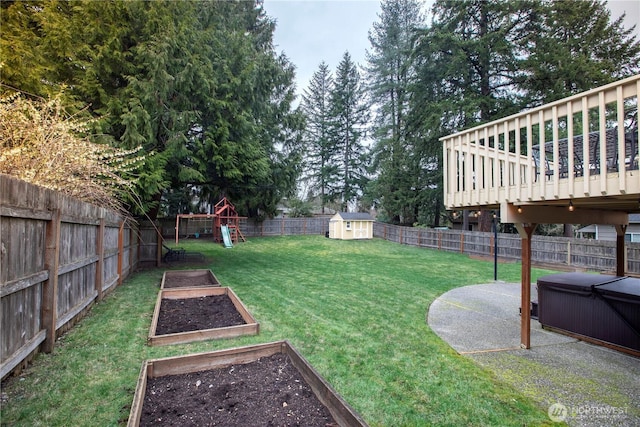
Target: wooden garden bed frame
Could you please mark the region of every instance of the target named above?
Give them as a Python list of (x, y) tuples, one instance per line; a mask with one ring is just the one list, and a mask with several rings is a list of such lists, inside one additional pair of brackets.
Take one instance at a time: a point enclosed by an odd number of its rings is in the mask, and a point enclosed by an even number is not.
[[(183, 288), (163, 289), (159, 291), (147, 343), (152, 346), (159, 345), (164, 345), (179, 344), (212, 339), (229, 338), (244, 335), (257, 335), (259, 332), (259, 324), (231, 288), (225, 287), (205, 287), (201, 288)], [(176, 333), (161, 335), (156, 335), (157, 324), (163, 299), (180, 299), (197, 298), (205, 296), (213, 296), (215, 295), (227, 295), (235, 307), (246, 323), (241, 325)]]
[(275, 342), (195, 354), (143, 361), (128, 421), (128, 427), (139, 427), (148, 379), (162, 376), (183, 374), (227, 367), (236, 364), (243, 364), (255, 361), (262, 357), (266, 357), (280, 353), (288, 355), (293, 365), (300, 373), (321, 403), (327, 407), (334, 419), (340, 426), (347, 427), (367, 426), (364, 420), (353, 410), (288, 341)]
[[(195, 288), (204, 287), (211, 287), (220, 286), (220, 282), (210, 269), (196, 269), (194, 270), (181, 270), (165, 271), (161, 283), (161, 289), (183, 289), (195, 287)], [(204, 284), (199, 284), (187, 286), (169, 287), (166, 285), (173, 279), (178, 277), (183, 278), (190, 278), (195, 281), (199, 279), (204, 279), (210, 283)]]

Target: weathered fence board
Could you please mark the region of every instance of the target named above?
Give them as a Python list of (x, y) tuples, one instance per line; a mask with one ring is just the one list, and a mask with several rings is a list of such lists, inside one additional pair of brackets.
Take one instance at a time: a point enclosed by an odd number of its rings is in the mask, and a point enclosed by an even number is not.
[(19, 350), (40, 332), (40, 302), (42, 298), (41, 290), (42, 286), (38, 284), (11, 294), (2, 298), (2, 309), (1, 313), (2, 325), (2, 332), (0, 335), (0, 350), (3, 356), (2, 363), (4, 367), (5, 355), (10, 356)]
[(3, 237), (1, 250), (2, 254), (1, 265), (8, 266), (12, 268), (2, 268), (0, 275), (0, 283), (5, 283), (28, 275), (44, 269), (44, 226), (43, 221), (12, 217), (3, 217), (0, 227), (0, 231)]
[(143, 266), (148, 265), (155, 265), (160, 261), (158, 253), (159, 249), (158, 240), (158, 235), (160, 224), (152, 224), (148, 222), (144, 222), (139, 225), (138, 236), (139, 241), (138, 248), (138, 252), (137, 256), (139, 265)]
[(636, 272), (640, 273), (640, 243), (627, 243), (627, 267), (626, 271), (631, 272)]
[[(568, 266), (581, 269), (601, 271), (614, 271), (616, 266), (616, 253), (615, 242), (560, 237), (540, 236), (534, 235), (532, 239), (532, 259), (533, 263)], [(493, 233), (455, 230), (448, 230), (422, 229), (374, 222), (374, 236), (398, 243), (480, 256), (493, 256), (494, 247), (493, 238)], [(502, 259), (518, 261), (521, 259), (521, 240), (518, 234), (510, 234), (498, 233), (498, 256)], [(626, 267), (625, 271), (629, 274), (640, 275), (640, 244), (626, 242)]]
[(56, 337), (76, 322), (102, 294), (132, 272), (137, 267), (138, 257), (134, 227), (117, 213), (64, 196), (52, 191), (0, 174), (0, 314), (2, 322), (0, 330), (0, 375), (6, 376), (38, 350), (52, 351)]

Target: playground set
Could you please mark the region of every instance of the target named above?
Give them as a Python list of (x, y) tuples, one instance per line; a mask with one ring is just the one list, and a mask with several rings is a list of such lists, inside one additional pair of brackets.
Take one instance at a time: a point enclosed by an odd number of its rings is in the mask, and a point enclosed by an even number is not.
[[(178, 246), (180, 233), (180, 221), (186, 222), (187, 230), (194, 228), (189, 222), (196, 223), (202, 227), (196, 227), (196, 231), (192, 235), (199, 239), (200, 234), (205, 235), (212, 234), (214, 241), (223, 243), (226, 248), (230, 248), (240, 239), (246, 241), (239, 228), (239, 220), (244, 217), (239, 217), (234, 206), (225, 197), (214, 206), (213, 214), (178, 214), (176, 218), (175, 237), (175, 242)], [(186, 232), (187, 238), (192, 234)]]

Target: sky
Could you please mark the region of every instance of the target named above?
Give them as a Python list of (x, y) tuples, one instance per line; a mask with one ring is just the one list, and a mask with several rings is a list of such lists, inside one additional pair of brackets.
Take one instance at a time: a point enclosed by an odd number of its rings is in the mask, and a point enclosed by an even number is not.
[[(380, 4), (379, 0), (264, 0), (264, 9), (269, 16), (275, 19), (277, 24), (274, 36), (274, 42), (277, 52), (284, 52), (292, 63), (296, 66), (297, 93), (301, 94), (307, 87), (310, 79), (323, 60), (333, 73), (347, 50), (354, 61), (362, 66), (366, 65), (366, 50), (370, 48), (368, 33), (374, 22), (379, 22)], [(626, 10), (625, 28), (636, 24), (636, 34), (640, 34), (640, 0), (610, 0), (608, 3), (613, 17), (617, 17)]]
[(366, 65), (365, 52), (369, 47), (368, 32), (377, 20), (381, 2), (373, 0), (264, 0), (264, 7), (266, 14), (277, 20), (274, 41), (277, 53), (283, 51), (296, 67), (297, 85), (298, 94), (302, 92), (322, 61), (326, 62), (333, 73), (347, 50), (355, 63)]

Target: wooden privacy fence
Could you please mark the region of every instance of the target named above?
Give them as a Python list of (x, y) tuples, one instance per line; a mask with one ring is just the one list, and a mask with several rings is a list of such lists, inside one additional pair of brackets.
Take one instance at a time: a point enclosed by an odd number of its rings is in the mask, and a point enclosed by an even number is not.
[[(535, 235), (532, 240), (532, 262), (540, 264), (550, 264), (575, 268), (602, 271), (616, 271), (616, 253), (615, 242)], [(486, 257), (493, 256), (494, 246), (493, 233), (456, 230), (444, 230), (397, 226), (374, 221), (374, 236), (398, 243)], [(240, 228), (244, 236), (249, 237), (296, 235), (324, 235), (328, 230), (329, 216), (308, 218), (277, 218), (260, 221), (245, 218), (240, 221)], [(521, 240), (518, 234), (498, 233), (498, 258), (517, 261), (521, 260)], [(626, 266), (625, 271), (629, 274), (640, 275), (640, 244), (626, 242)], [(172, 239), (175, 234), (175, 217), (158, 220), (157, 227), (166, 239)], [(149, 249), (146, 259), (152, 259), (156, 245), (153, 241), (155, 231), (150, 229), (149, 234), (144, 240)], [(186, 223), (180, 230), (180, 236), (193, 236), (196, 231), (205, 236), (200, 230), (190, 229)]]
[[(143, 222), (138, 226), (112, 211), (85, 203), (0, 174), (0, 377), (4, 377), (25, 362), (37, 351), (52, 351), (57, 337), (84, 315), (94, 302), (110, 291), (140, 265), (160, 265), (162, 253), (160, 234), (171, 240), (175, 235), (175, 218), (161, 219), (155, 223)], [(604, 271), (615, 271), (615, 242), (608, 242), (556, 237), (535, 236), (532, 240), (532, 258), (533, 262)], [(398, 243), (480, 256), (493, 256), (493, 233), (428, 229), (397, 226), (374, 222), (374, 236)], [(296, 235), (324, 235), (328, 230), (329, 216), (309, 218), (278, 218), (261, 221), (242, 219), (239, 226), (246, 237)], [(498, 234), (498, 256), (502, 259), (520, 260), (521, 241), (518, 235)], [(640, 275), (640, 243), (626, 243), (626, 272)], [(180, 234), (193, 235), (195, 231), (185, 228)]]
[(274, 236), (297, 235), (310, 235), (325, 234), (328, 230), (329, 216), (325, 217), (297, 218), (281, 218), (269, 219), (262, 221), (258, 221), (247, 219), (240, 222), (240, 226), (242, 231), (245, 236)]
[(49, 190), (0, 174), (0, 377), (4, 377), (40, 350), (47, 352), (53, 351), (56, 338), (86, 313), (93, 303), (118, 285), (136, 268), (139, 258), (140, 237), (134, 224), (112, 211), (82, 202)]
[[(299, 218), (281, 218), (267, 219), (260, 221), (250, 218), (241, 218), (239, 222), (239, 226), (242, 233), (245, 237), (251, 237), (295, 235), (312, 235), (325, 234), (328, 230), (329, 216), (321, 217)], [(179, 238), (193, 237), (197, 232), (199, 236), (206, 237), (211, 237), (212, 233), (211, 228), (212, 220), (206, 221), (180, 221)], [(169, 241), (173, 240), (175, 236), (175, 218), (161, 218), (156, 223), (156, 227), (161, 231), (164, 238)]]
[[(554, 237), (534, 235), (532, 239), (532, 263), (565, 266), (575, 268), (602, 271), (616, 271), (616, 242), (559, 237)], [(399, 226), (374, 222), (374, 237), (378, 237), (401, 244), (437, 249), (477, 256), (493, 257), (494, 253), (494, 234), (489, 232), (479, 232), (441, 229), (429, 229)], [(521, 239), (519, 235), (498, 233), (498, 258), (521, 261)], [(640, 244), (626, 242), (625, 271), (629, 274), (640, 275)]]

